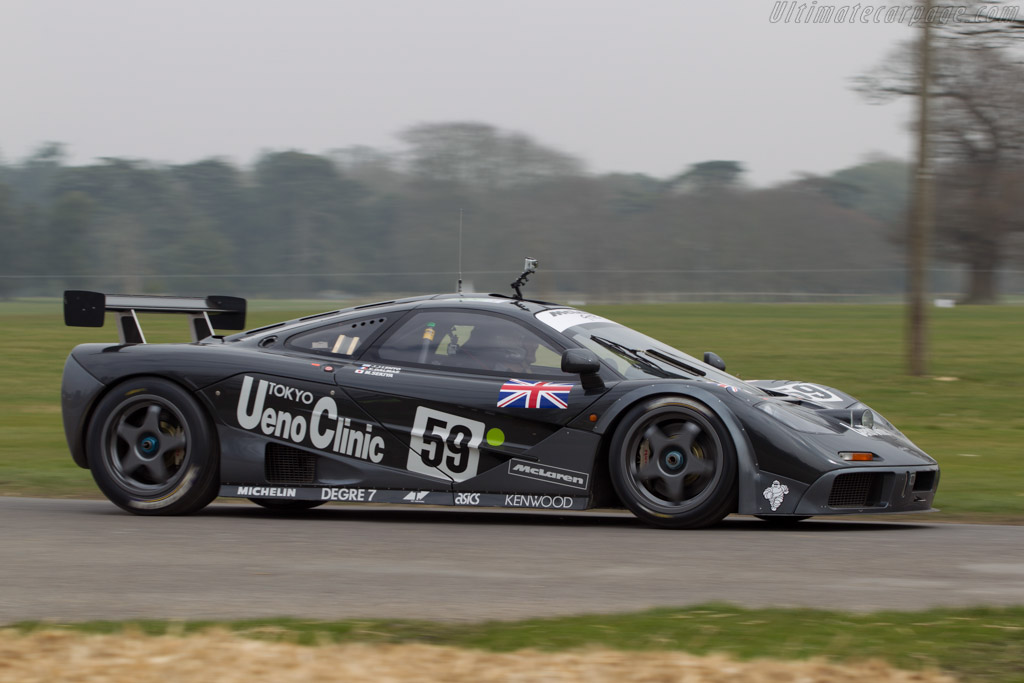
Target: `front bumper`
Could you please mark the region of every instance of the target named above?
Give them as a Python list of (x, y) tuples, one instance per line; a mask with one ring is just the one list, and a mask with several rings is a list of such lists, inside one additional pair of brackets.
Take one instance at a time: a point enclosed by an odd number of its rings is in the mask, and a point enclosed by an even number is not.
[(808, 487), (795, 507), (793, 514), (810, 515), (922, 512), (931, 510), (939, 479), (939, 469), (937, 465), (890, 468), (865, 467), (861, 468), (848, 468), (826, 473)]
[(825, 472), (809, 484), (768, 472), (758, 473), (758, 486), (762, 494), (752, 504), (740, 505), (739, 513), (763, 516), (810, 516), (923, 512), (931, 511), (939, 480), (939, 467), (935, 464), (917, 465), (848, 467)]

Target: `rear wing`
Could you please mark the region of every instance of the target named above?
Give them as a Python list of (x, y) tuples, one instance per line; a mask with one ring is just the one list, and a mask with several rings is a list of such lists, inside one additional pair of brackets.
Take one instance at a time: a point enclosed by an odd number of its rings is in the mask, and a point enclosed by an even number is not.
[(244, 298), (225, 296), (188, 297), (139, 295), (108, 295), (98, 292), (79, 290), (66, 290), (64, 294), (64, 321), (67, 326), (94, 327), (103, 327), (106, 311), (116, 312), (120, 343), (146, 343), (136, 312), (188, 314), (193, 342), (212, 336), (214, 329), (241, 330), (245, 327), (246, 302)]

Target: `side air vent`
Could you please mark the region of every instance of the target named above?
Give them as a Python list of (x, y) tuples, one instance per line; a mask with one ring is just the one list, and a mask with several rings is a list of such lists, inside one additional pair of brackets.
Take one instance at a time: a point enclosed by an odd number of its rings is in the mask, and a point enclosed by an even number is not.
[(853, 508), (874, 507), (879, 506), (883, 473), (857, 473), (839, 474), (833, 483), (828, 502), (828, 507), (839, 508)]
[(913, 491), (930, 491), (934, 489), (935, 485), (936, 471), (922, 471), (917, 473), (913, 486)]
[(267, 445), (265, 453), (265, 475), (267, 482), (275, 484), (313, 484), (316, 480), (316, 464), (317, 456), (297, 448), (272, 443)]

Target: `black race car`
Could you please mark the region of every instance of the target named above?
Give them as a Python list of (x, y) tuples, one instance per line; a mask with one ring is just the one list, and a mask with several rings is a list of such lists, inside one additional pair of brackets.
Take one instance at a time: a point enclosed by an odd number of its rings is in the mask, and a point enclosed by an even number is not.
[[(579, 510), (598, 507), (625, 507), (652, 525), (676, 528), (706, 527), (735, 512), (783, 523), (818, 515), (930, 511), (939, 479), (937, 463), (874, 410), (837, 389), (799, 381), (743, 381), (724, 372), (725, 364), (711, 352), (701, 361), (634, 330), (575, 308), (521, 298), (526, 272), (514, 285), (516, 295), (441, 294), (361, 305), (218, 337), (212, 329), (244, 329), (245, 300), (229, 297), (190, 298), (106, 295), (81, 291), (65, 292), (65, 320), (69, 325), (102, 326), (106, 310), (115, 312), (122, 343), (75, 346), (64, 367), (62, 394), (64, 428), (74, 462), (90, 470), (103, 493), (118, 506), (136, 514), (183, 514), (198, 511), (218, 496), (247, 498), (270, 509), (297, 510), (338, 502)], [(188, 313), (194, 342), (187, 344), (145, 344), (136, 311)]]

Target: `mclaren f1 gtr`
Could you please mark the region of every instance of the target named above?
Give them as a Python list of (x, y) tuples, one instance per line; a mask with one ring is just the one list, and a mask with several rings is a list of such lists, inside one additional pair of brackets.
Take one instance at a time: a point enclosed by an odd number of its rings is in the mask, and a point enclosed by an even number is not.
[[(514, 286), (515, 295), (445, 294), (386, 301), (327, 312), (223, 336), (213, 330), (244, 330), (245, 300), (231, 297), (121, 296), (82, 291), (65, 292), (65, 323), (100, 327), (110, 311), (118, 323), (120, 343), (86, 343), (73, 348), (64, 368), (62, 390), (63, 424), (73, 460), (92, 474), (99, 488), (115, 505), (139, 515), (197, 512), (218, 496), (242, 498), (272, 509), (301, 510), (332, 502), (495, 507), (558, 510), (625, 507), (650, 525), (674, 528), (706, 528), (734, 512), (782, 523), (823, 515), (930, 511), (940, 476), (937, 464), (874, 409), (837, 389), (810, 382), (782, 380), (743, 381), (725, 372), (725, 363), (710, 351), (699, 359), (606, 318), (571, 307), (522, 298), (523, 274)], [(192, 343), (147, 345), (136, 312), (175, 312), (189, 316)]]

